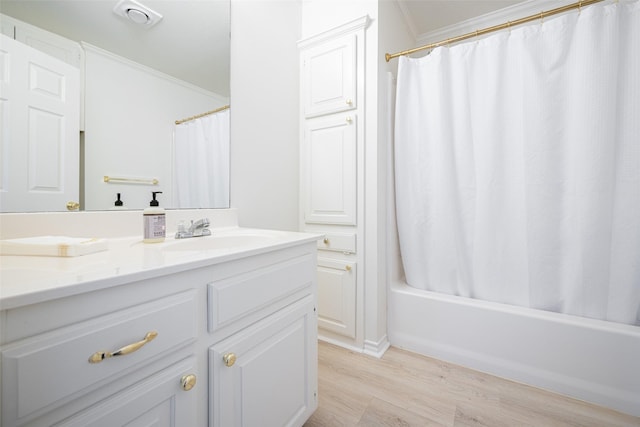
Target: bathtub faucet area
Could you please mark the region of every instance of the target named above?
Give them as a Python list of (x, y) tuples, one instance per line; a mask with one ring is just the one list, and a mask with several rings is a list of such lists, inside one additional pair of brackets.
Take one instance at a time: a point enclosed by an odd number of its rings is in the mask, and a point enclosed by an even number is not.
[(178, 229), (175, 235), (175, 239), (180, 239), (196, 237), (210, 236), (211, 232), (209, 229), (210, 222), (208, 218), (204, 218), (196, 221), (191, 220), (191, 222), (188, 228), (184, 221), (178, 224)]

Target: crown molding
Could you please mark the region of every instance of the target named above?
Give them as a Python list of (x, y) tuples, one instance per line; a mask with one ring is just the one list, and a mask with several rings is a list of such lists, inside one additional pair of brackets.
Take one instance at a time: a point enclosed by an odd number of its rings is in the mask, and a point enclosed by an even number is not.
[(421, 34), (416, 37), (416, 46), (424, 45), (436, 42), (499, 24), (556, 8), (576, 2), (574, 0), (530, 0), (504, 8), (499, 10), (453, 24), (436, 30)]
[(307, 48), (339, 36), (352, 33), (367, 28), (371, 21), (368, 15), (366, 15), (329, 30), (320, 33), (302, 40), (298, 41), (298, 48)]

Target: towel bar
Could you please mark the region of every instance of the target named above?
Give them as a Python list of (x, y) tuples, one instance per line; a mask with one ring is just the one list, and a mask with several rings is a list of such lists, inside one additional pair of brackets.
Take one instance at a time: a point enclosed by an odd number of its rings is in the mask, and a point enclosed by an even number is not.
[(159, 180), (155, 178), (136, 178), (116, 177), (104, 176), (103, 181), (106, 183), (124, 183), (150, 185), (159, 185)]

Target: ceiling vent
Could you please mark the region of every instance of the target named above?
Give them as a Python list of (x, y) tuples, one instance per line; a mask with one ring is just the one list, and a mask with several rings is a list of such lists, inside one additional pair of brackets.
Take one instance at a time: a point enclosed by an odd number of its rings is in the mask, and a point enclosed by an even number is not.
[(113, 12), (119, 16), (123, 17), (132, 22), (145, 28), (150, 28), (162, 19), (162, 15), (141, 4), (134, 0), (120, 0), (113, 9)]

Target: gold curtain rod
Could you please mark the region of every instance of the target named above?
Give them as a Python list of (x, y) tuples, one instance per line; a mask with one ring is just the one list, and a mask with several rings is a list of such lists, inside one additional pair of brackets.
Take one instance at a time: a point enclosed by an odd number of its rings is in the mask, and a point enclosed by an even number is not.
[(209, 115), (222, 111), (223, 111), (230, 108), (230, 105), (226, 105), (224, 106), (216, 109), (187, 118), (179, 120), (176, 120), (175, 123), (177, 125)]
[(396, 57), (407, 55), (420, 51), (430, 49), (480, 36), (493, 32), (530, 22), (547, 17), (575, 9), (579, 9), (586, 6), (603, 1), (604, 0), (584, 0), (574, 3), (547, 11), (541, 11), (540, 13), (486, 28), (462, 35), (454, 37), (441, 41), (392, 54), (386, 53), (385, 58), (387, 62)]

